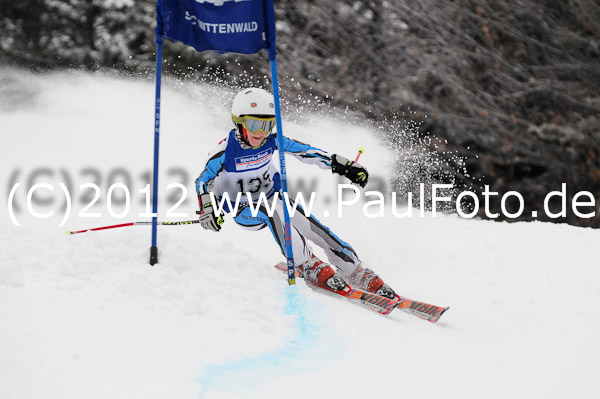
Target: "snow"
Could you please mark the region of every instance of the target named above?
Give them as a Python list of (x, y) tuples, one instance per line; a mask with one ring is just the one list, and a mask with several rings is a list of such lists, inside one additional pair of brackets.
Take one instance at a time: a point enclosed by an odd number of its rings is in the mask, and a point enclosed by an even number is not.
[[(3, 194), (0, 201), (0, 398), (271, 398), (340, 397), (345, 396), (431, 398), (594, 398), (600, 386), (597, 376), (600, 364), (599, 270), (596, 251), (600, 231), (545, 223), (496, 223), (444, 215), (395, 219), (387, 207), (385, 218), (365, 218), (360, 204), (344, 209), (344, 216), (336, 219), (334, 205), (321, 197), (314, 214), (355, 247), (365, 264), (377, 270), (401, 295), (451, 308), (435, 325), (396, 310), (387, 318), (334, 297), (310, 290), (301, 280), (296, 287), (287, 287), (285, 277), (272, 268), (282, 258), (269, 232), (246, 233), (228, 219), (219, 235), (194, 225), (159, 227), (160, 265), (149, 267), (150, 227), (138, 226), (68, 236), (65, 231), (133, 221), (144, 207), (137, 189), (143, 187), (142, 175), (151, 168), (153, 137), (153, 83), (78, 72), (35, 75), (10, 69), (2, 69), (11, 99), (0, 102)], [(164, 91), (161, 137), (161, 199), (170, 193), (165, 186), (181, 177), (167, 174), (174, 166), (188, 172), (188, 198), (178, 210), (194, 217), (193, 180), (202, 169), (206, 154), (230, 129), (227, 106), (233, 92), (217, 87), (167, 81)], [(332, 116), (285, 121), (283, 130), (291, 137), (352, 157), (359, 145), (368, 149), (361, 159), (373, 175), (388, 177), (393, 155), (369, 129)], [(87, 180), (99, 177), (103, 198), (93, 209), (103, 216), (89, 220), (76, 216), (86, 202), (75, 194), (74, 211), (65, 226), (57, 226), (63, 217), (61, 190), (41, 192), (36, 208), (39, 212), (56, 209), (53, 218), (37, 219), (27, 215), (25, 189), (16, 192), (18, 228), (6, 214), (9, 187), (18, 180), (26, 186), (36, 170), (46, 170), (32, 180), (56, 184), (70, 177), (73, 192)], [(107, 214), (105, 195), (110, 173), (119, 167), (128, 173), (135, 186), (131, 216), (116, 221)], [(336, 177), (288, 158), (289, 179), (302, 176), (315, 184), (320, 195), (334, 197)]]

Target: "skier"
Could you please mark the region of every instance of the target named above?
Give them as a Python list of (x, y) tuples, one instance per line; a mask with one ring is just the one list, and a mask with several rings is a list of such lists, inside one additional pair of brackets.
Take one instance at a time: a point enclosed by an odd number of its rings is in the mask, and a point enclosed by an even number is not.
[[(210, 154), (205, 168), (196, 181), (196, 188), (200, 205), (199, 220), (204, 229), (219, 232), (223, 221), (223, 214), (217, 214), (209, 193), (220, 200), (225, 193), (233, 200), (241, 192), (240, 205), (232, 218), (237, 224), (248, 230), (258, 230), (268, 226), (285, 257), (283, 197), (280, 192), (280, 175), (273, 162), (274, 151), (278, 150), (275, 127), (275, 113), (273, 96), (265, 90), (257, 88), (249, 88), (239, 92), (234, 98), (232, 106), (232, 117), (235, 127), (229, 134)], [(294, 262), (301, 275), (309, 285), (341, 291), (346, 285), (346, 280), (352, 286), (393, 299), (396, 293), (371, 269), (360, 267), (361, 262), (353, 248), (338, 237), (312, 215), (307, 215), (302, 207), (298, 206), (294, 216), (290, 216)], [(312, 164), (346, 177), (352, 182), (364, 187), (368, 180), (368, 172), (364, 167), (337, 154), (330, 154), (317, 148), (284, 137), (283, 150), (305, 163)], [(261, 205), (256, 217), (252, 215), (246, 194), (250, 192), (253, 204), (257, 204), (260, 194), (264, 193), (269, 200), (278, 195), (273, 214), (269, 216), (267, 209)], [(313, 254), (308, 239), (323, 249), (330, 263), (337, 267), (338, 272)]]

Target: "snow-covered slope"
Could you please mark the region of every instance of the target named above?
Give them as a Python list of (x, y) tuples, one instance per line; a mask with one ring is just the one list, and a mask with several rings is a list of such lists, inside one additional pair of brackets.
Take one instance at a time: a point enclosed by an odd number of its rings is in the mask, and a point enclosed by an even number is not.
[[(364, 263), (378, 271), (401, 295), (452, 308), (434, 325), (398, 311), (386, 318), (333, 297), (310, 290), (302, 281), (292, 289), (272, 266), (282, 258), (268, 231), (246, 233), (228, 219), (221, 234), (206, 232), (197, 225), (159, 228), (160, 265), (147, 266), (150, 228), (139, 226), (68, 236), (62, 231), (133, 221), (144, 208), (143, 196), (137, 192), (152, 164), (153, 87), (152, 83), (79, 73), (38, 75), (1, 69), (3, 81), (0, 123), (2, 130), (0, 241), (0, 398), (318, 398), (350, 396), (428, 398), (594, 398), (599, 390), (600, 350), (599, 271), (596, 251), (600, 231), (540, 223), (496, 223), (463, 219), (453, 216), (394, 218), (387, 207), (385, 218), (365, 218), (360, 203), (344, 210), (344, 217), (325, 217), (324, 211), (336, 212), (328, 198), (334, 195), (337, 179), (325, 171), (288, 160), (290, 180), (301, 178), (320, 193), (314, 214), (357, 249)], [(176, 210), (194, 218), (193, 180), (202, 169), (206, 154), (229, 130), (228, 107), (232, 92), (221, 88), (171, 82), (164, 91), (161, 148), (161, 199), (172, 193), (165, 186), (187, 176), (188, 200)], [(284, 119), (286, 135), (352, 157), (359, 145), (368, 148), (362, 160), (374, 176), (388, 179), (391, 153), (370, 130), (335, 117)], [(134, 206), (124, 219), (109, 217), (105, 193), (109, 184), (130, 179)], [(41, 190), (32, 204), (37, 212), (56, 211), (48, 220), (27, 216), (25, 186), (45, 181), (56, 186), (55, 191)], [(78, 185), (98, 181), (103, 195), (91, 212), (101, 213), (100, 218), (79, 218), (78, 213), (89, 201)], [(74, 192), (74, 211), (64, 226), (60, 181)], [(19, 181), (23, 185), (14, 195), (15, 218), (22, 226), (16, 228), (7, 211), (9, 190)]]

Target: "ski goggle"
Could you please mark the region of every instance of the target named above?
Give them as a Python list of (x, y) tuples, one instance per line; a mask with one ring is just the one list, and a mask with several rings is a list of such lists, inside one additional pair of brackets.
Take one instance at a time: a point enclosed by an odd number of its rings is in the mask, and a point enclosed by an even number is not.
[(257, 133), (262, 131), (265, 136), (267, 136), (271, 133), (274, 128), (276, 123), (274, 117), (267, 117), (265, 118), (254, 116), (247, 115), (240, 117), (232, 116), (235, 123), (243, 124), (247, 131), (253, 133)]

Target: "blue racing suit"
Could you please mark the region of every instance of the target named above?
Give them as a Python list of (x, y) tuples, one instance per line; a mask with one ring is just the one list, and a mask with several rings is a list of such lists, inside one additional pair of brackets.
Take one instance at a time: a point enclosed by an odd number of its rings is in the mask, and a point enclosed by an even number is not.
[[(257, 213), (254, 217), (246, 195), (242, 195), (239, 199), (240, 204), (236, 210), (228, 208), (226, 201), (223, 208), (227, 212), (235, 211), (233, 218), (237, 224), (248, 230), (257, 230), (268, 226), (281, 250), (285, 256), (283, 199), (280, 193), (281, 186), (280, 174), (273, 161), (273, 155), (277, 149), (276, 134), (269, 135), (260, 147), (253, 148), (237, 139), (235, 128), (210, 154), (205, 168), (196, 181), (196, 192), (200, 195), (211, 191), (220, 202), (225, 197), (234, 202), (239, 194), (250, 194), (253, 204), (257, 204), (262, 193), (269, 200), (278, 195), (273, 212), (269, 212), (263, 204), (259, 206)], [(306, 241), (309, 240), (324, 249), (330, 262), (348, 276), (360, 265), (360, 260), (352, 247), (338, 237), (312, 215), (306, 215), (304, 210), (299, 204), (290, 219), (292, 226), (292, 241), (295, 264), (300, 265), (310, 259), (313, 251)], [(331, 169), (331, 157), (329, 153), (309, 145), (283, 137), (283, 150), (303, 162), (316, 165), (324, 169)]]

